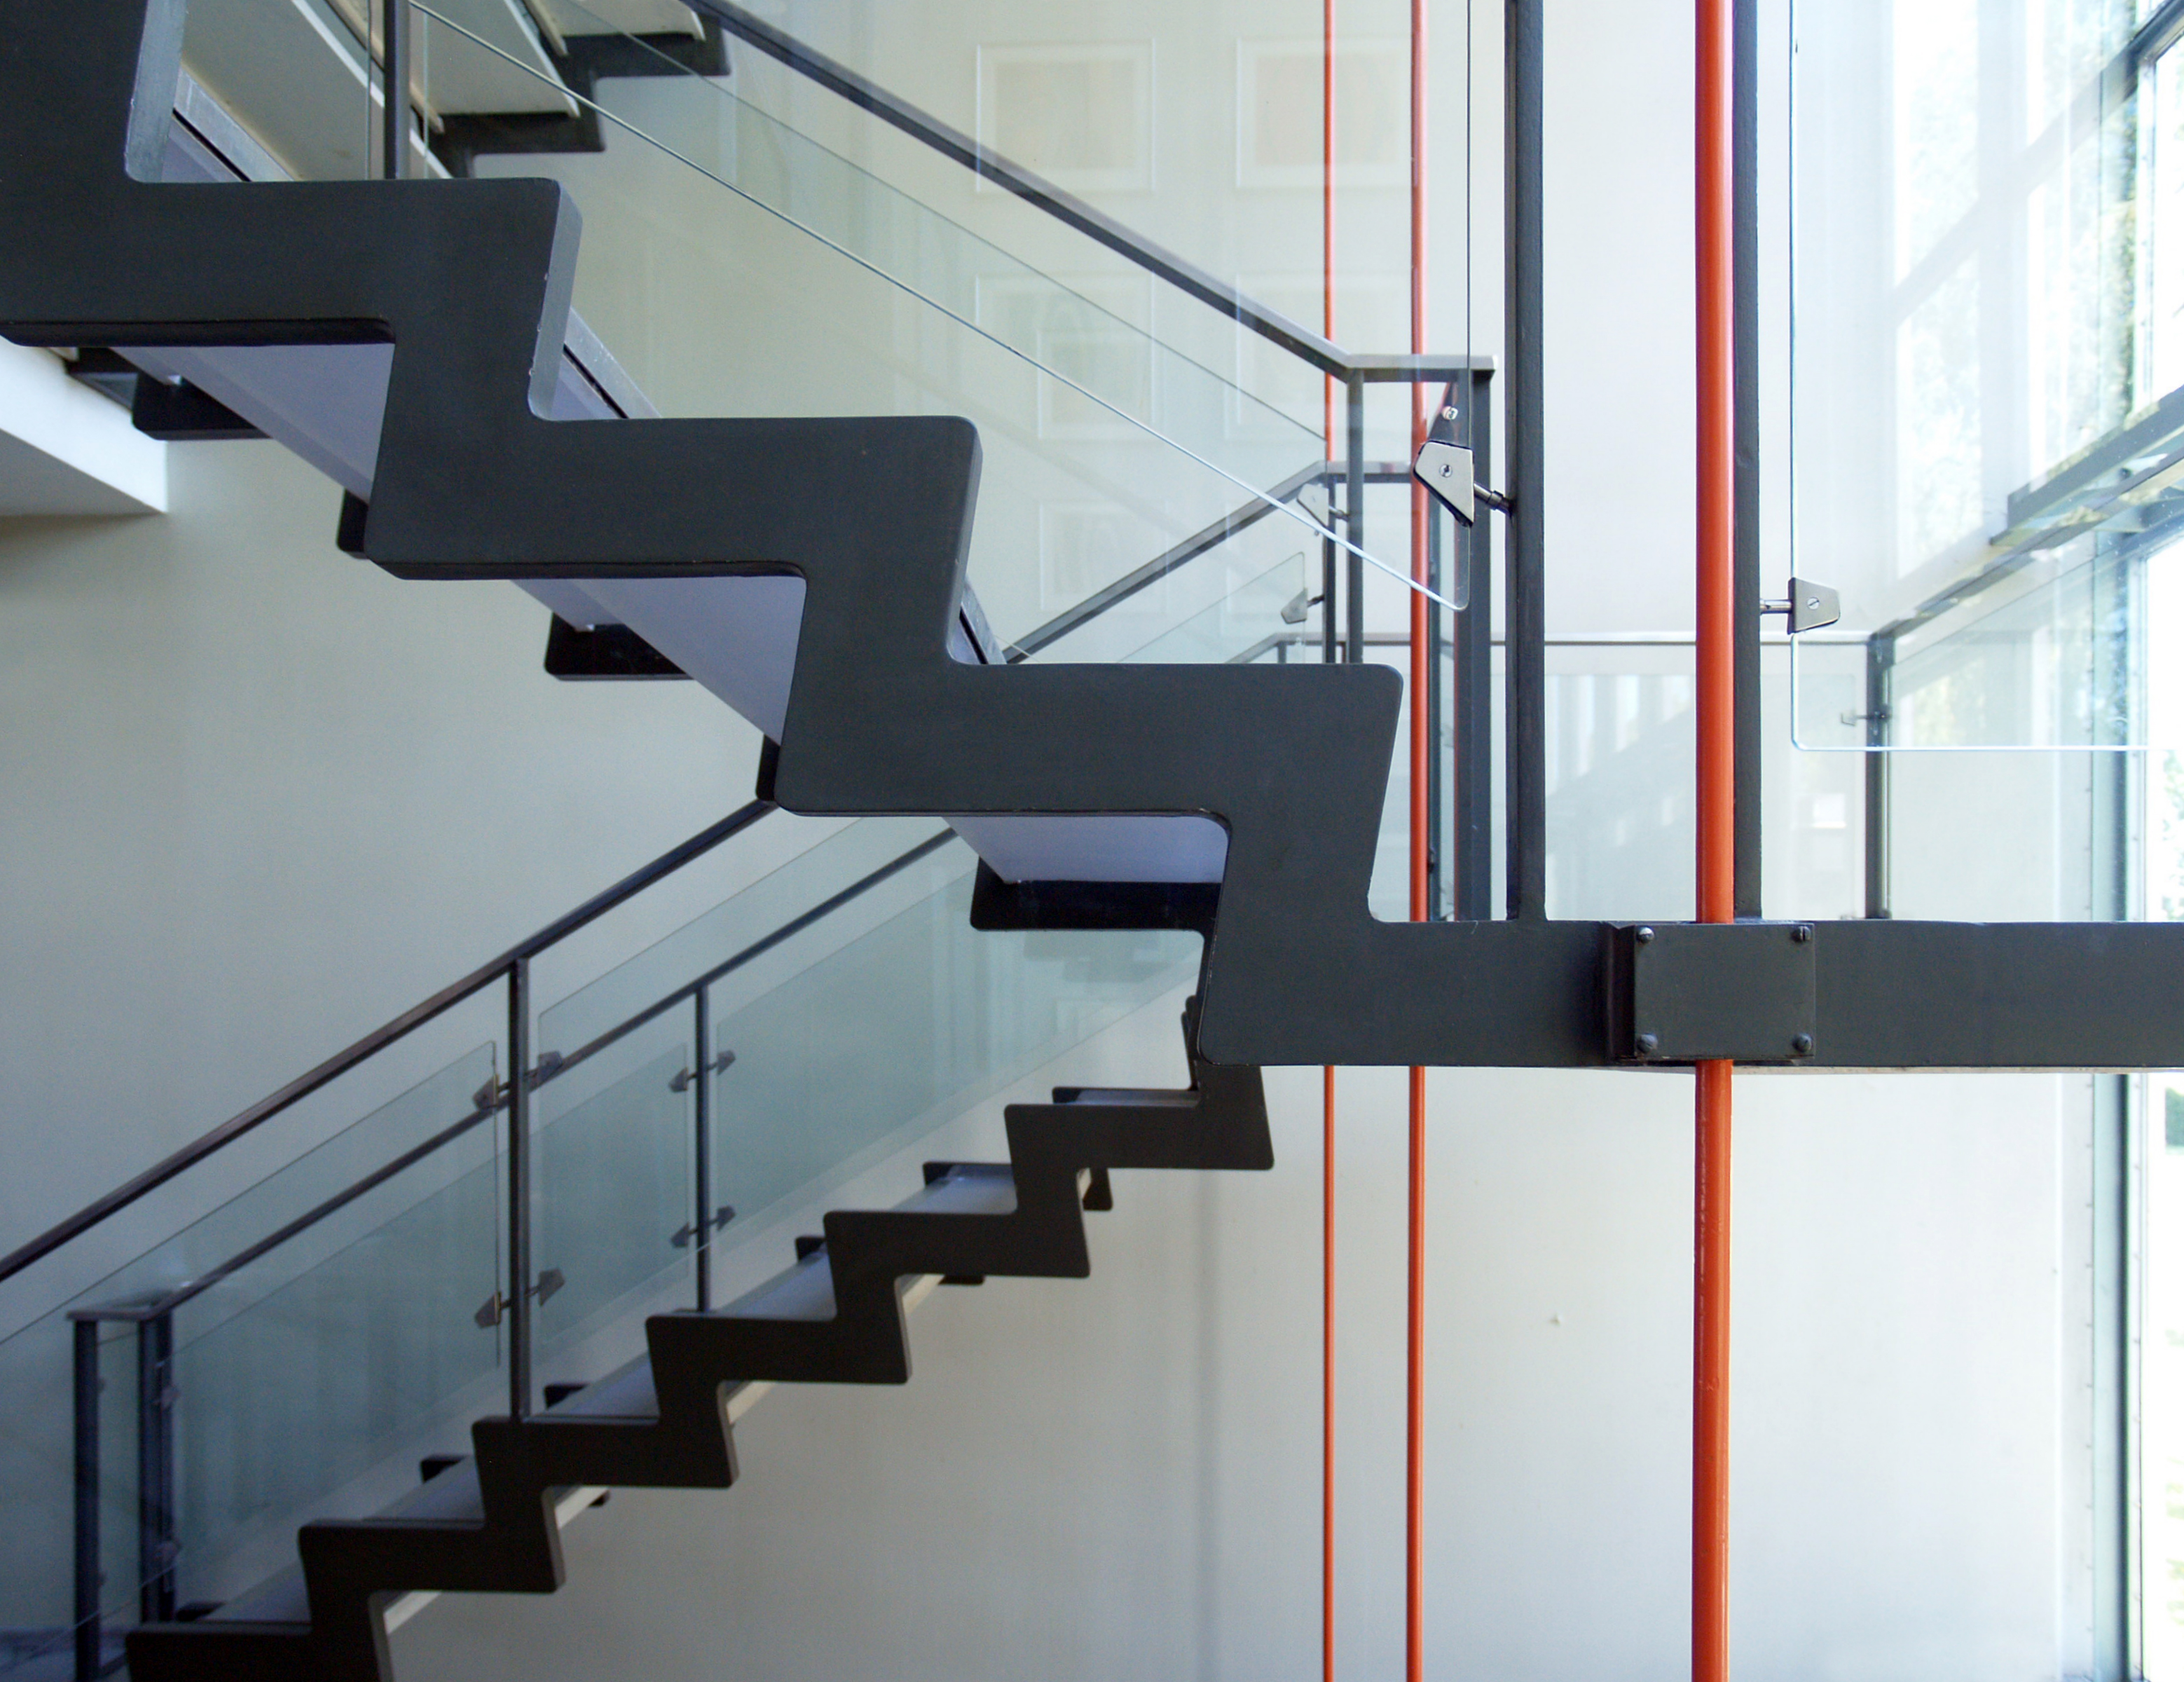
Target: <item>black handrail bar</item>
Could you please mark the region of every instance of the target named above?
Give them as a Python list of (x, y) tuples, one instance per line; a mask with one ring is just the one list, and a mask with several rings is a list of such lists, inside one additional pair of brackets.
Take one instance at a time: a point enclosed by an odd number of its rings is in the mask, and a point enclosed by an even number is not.
[(729, 974), (780, 945), (959, 836), (952, 829), (944, 829), (777, 928), (694, 979), (681, 985), (537, 1074), (533, 1086), (541, 1086), (560, 1076)]
[(1091, 205), (727, 0), (688, 0), (694, 8), (716, 20), (723, 29), (790, 69), (1065, 223), (1324, 372), (1346, 378), (1356, 365), (1337, 345), (1174, 254), (1153, 243)]
[(447, 1145), (494, 1115), (505, 1104), (505, 1092), (498, 1091), (489, 1103), (476, 1105), (467, 1115), (393, 1158), (202, 1275), (178, 1285), (164, 1296), (122, 1307), (92, 1307), (70, 1310), (70, 1317), (108, 1320), (148, 1320), (169, 1313)]
[(1331, 464), (1318, 460), (1272, 487), (1264, 498), (1228, 513), (1060, 614), (1007, 648), (1007, 662), (1018, 663), (1195, 559), (1276, 511), (1275, 504), (1288, 502), (1309, 485), (1326, 479)]
[(19, 1248), (0, 1259), (0, 1280), (5, 1280), (154, 1190), (384, 1048), (499, 980), (515, 965), (538, 955), (670, 874), (745, 830), (776, 808), (771, 802), (755, 800), (699, 832), (457, 981), (448, 986)]

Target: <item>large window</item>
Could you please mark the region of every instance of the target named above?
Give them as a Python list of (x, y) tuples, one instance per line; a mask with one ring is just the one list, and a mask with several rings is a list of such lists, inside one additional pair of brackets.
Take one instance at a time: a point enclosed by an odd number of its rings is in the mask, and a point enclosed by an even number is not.
[[(1843, 591), (1843, 642), (1818, 653), (1797, 718), (1803, 743), (1863, 755), (1869, 915), (2184, 919), (2184, 0), (1793, 0), (1793, 567)], [(2184, 1074), (2057, 1083), (2055, 1204), (2062, 1293), (2056, 1370), (2057, 1674), (2184, 1682)]]
[[(2144, 1674), (2154, 1682), (2184, 1677), (2184, 1073), (2146, 1077), (2137, 1130), (2139, 1180), (2138, 1402), (2139, 1618), (2143, 1633)], [(2184, 750), (2158, 746), (2145, 757), (2144, 896), (2148, 917), (2184, 922)], [(2148, 563), (2146, 600), (2149, 643), (2167, 655), (2150, 666), (2148, 687), (2150, 735), (2157, 744), (2184, 743), (2184, 542), (2160, 553)]]

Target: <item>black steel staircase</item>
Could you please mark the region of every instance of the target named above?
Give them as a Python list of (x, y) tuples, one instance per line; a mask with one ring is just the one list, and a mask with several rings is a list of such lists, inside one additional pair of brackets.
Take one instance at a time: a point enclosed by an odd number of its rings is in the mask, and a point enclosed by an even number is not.
[[(735, 1477), (732, 1423), (756, 1387), (778, 1383), (901, 1383), (911, 1372), (904, 1299), (927, 1282), (1085, 1274), (1084, 1209), (1105, 1207), (1117, 1169), (1265, 1170), (1272, 1162), (1259, 1065), (1478, 1065), (1576, 1068), (1720, 1057), (1808, 1066), (2173, 1065), (2184, 1059), (2178, 1013), (2127, 1008), (2176, 992), (2175, 930), (1865, 923), (1631, 931), (1546, 919), (1535, 902), (1505, 921), (1383, 924), (1366, 905), (1401, 695), (1394, 673), (1354, 664), (1100, 667), (966, 658), (965, 573), (982, 460), (977, 430), (951, 417), (554, 421), (581, 220), (558, 184), (523, 180), (179, 184), (160, 181), (181, 36), (183, 0), (0, 0), (0, 226), (36, 234), (0, 240), (0, 332), (22, 344), (74, 347), (393, 347), (369, 496), (350, 494), (343, 543), (402, 578), (560, 581), (602, 602), (666, 664), (692, 671), (707, 625), (759, 626), (790, 671), (761, 772), (760, 798), (805, 814), (946, 814), (985, 855), (974, 915), (980, 928), (1193, 929), (1206, 937), (1201, 983), (1184, 1029), (1193, 1084), (1181, 1092), (1069, 1091), (1007, 1109), (1008, 1162), (933, 1165), (925, 1187), (892, 1210), (835, 1210), (794, 1267), (727, 1305), (651, 1316), (644, 1356), (543, 1411), (476, 1421), (473, 1454), (381, 1517), (305, 1525), (298, 1569), (192, 1622), (147, 1623), (128, 1638), (136, 1678), (383, 1678), (388, 1601), (419, 1591), (549, 1592), (561, 1579), (558, 1511), (611, 1486), (725, 1488)], [(1540, 862), (1544, 807), (1515, 788), (1512, 880)], [(1368, 378), (1418, 377), (1418, 366), (1341, 360), (1356, 411)], [(1536, 626), (1540, 578), (1513, 573), (1511, 624)], [(532, 1063), (512, 1033), (511, 1126), (520, 1126)], [(1512, 659), (1511, 729), (1527, 728), (1526, 664)]]

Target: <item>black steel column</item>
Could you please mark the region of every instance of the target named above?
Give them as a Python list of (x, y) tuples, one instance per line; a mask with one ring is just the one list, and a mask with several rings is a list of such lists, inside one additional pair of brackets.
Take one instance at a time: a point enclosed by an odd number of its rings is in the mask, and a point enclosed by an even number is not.
[(710, 1082), (712, 1079), (708, 986), (700, 982), (694, 992), (694, 1180), (695, 1306), (701, 1311), (711, 1308), (710, 1241), (713, 1229), (710, 1205)]
[(409, 147), (409, 94), (410, 81), (410, 0), (382, 0), (382, 176), (388, 180), (400, 180), (407, 172)]
[[(2092, 1077), (2092, 1587), (2095, 1682), (2128, 1682), (2134, 1676), (2131, 1550), (2135, 1448), (2132, 1331), (2137, 1316), (2132, 1261), (2135, 1241), (2132, 1079), (2128, 1076), (2098, 1074)], [(2113, 746), (2142, 740), (2144, 609), (2142, 563), (2098, 539), (2090, 577), (2096, 698), (2092, 741)], [(2135, 756), (2109, 751), (2089, 755), (2092, 790), (2090, 920), (2129, 921), (2139, 900), (2141, 867), (2137, 841), (2142, 822)]]
[(138, 1472), (140, 1619), (146, 1623), (171, 1621), (176, 1601), (175, 1571), (176, 1548), (171, 1315), (159, 1312), (138, 1322)]
[[(1340, 638), (1337, 616), (1339, 600), (1336, 543), (1330, 538), (1323, 539), (1321, 605), (1322, 610), (1322, 662), (1336, 664), (1340, 659)], [(1336, 526), (1334, 480), (1331, 472), (1327, 483), (1327, 524), (1331, 532)]]
[(80, 1318), (73, 1322), (74, 1545), (73, 1588), (75, 1682), (92, 1682), (99, 1676), (102, 1660), (101, 1603), (100, 1470), (98, 1322)]
[[(1445, 688), (1441, 669), (1443, 640), (1442, 608), (1429, 597), (1425, 601), (1426, 656), (1428, 852), (1427, 876), (1429, 918), (1438, 921), (1449, 914), (1445, 901), (1446, 824), (1443, 821), (1444, 791), (1442, 709)], [(1425, 510), (1427, 584), (1430, 590), (1445, 595), (1441, 509), (1437, 501), (1429, 497)]]
[[(1889, 871), (1891, 755), (1884, 752), (1868, 752), (1864, 763), (1864, 914), (1869, 919), (1891, 917)], [(1889, 739), (1889, 714), (1895, 640), (1886, 634), (1875, 634), (1866, 642), (1865, 739), (1869, 748), (1886, 747)]]
[(1353, 548), (1347, 552), (1346, 573), (1347, 601), (1345, 657), (1346, 663), (1362, 663), (1364, 645), (1364, 563), (1359, 552), (1364, 545), (1364, 384), (1361, 376), (1352, 375), (1348, 383), (1347, 412), (1347, 466), (1346, 537)]
[(1506, 0), (1506, 137), (1507, 408), (1512, 437), (1507, 493), (1512, 500), (1507, 606), (1507, 904), (1511, 917), (1544, 918), (1546, 883), (1544, 537), (1543, 178), (1544, 52), (1541, 0)]
[(508, 1299), (508, 1347), (510, 1414), (516, 1418), (526, 1417), (532, 1409), (531, 1247), (532, 1203), (529, 1131), (531, 1042), (529, 961), (520, 958), (510, 964), (508, 975), (509, 1045), (507, 1195), (509, 1199)]
[[(1492, 898), (1492, 658), (1493, 555), (1491, 513), (1482, 509), (1475, 524), (1457, 533), (1462, 566), (1468, 580), (1468, 606), (1456, 616), (1453, 683), (1455, 788), (1452, 887), (1457, 919), (1484, 921), (1495, 916)], [(1475, 471), (1479, 482), (1492, 484), (1492, 424), (1487, 376), (1469, 374), (1460, 420), (1461, 435), (1474, 453)]]
[(1741, 919), (1763, 916), (1762, 796), (1764, 748), (1761, 657), (1762, 544), (1758, 182), (1758, 0), (1732, 0), (1733, 54), (1733, 203), (1735, 450), (1734, 517), (1735, 589), (1735, 914)]

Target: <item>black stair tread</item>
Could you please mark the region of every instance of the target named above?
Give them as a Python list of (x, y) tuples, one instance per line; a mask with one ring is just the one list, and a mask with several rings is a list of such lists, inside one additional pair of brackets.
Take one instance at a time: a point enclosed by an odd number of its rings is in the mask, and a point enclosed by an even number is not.
[[(375, 1517), (444, 1522), (483, 1522), (484, 1512), (475, 1461), (467, 1458), (406, 1493)], [(300, 1567), (292, 1567), (207, 1615), (208, 1620), (304, 1624), (310, 1622), (308, 1598)]]
[(649, 1355), (642, 1354), (601, 1379), (589, 1383), (544, 1412), (544, 1417), (557, 1419), (574, 1417), (658, 1418), (659, 1406)]
[[(799, 1320), (828, 1320), (835, 1312), (831, 1270), (822, 1249), (713, 1313), (727, 1316)], [(895, 1207), (900, 1213), (1000, 1215), (1013, 1212), (1016, 1202), (1013, 1171), (1007, 1164), (956, 1164)], [(543, 1413), (550, 1418), (657, 1418), (659, 1408), (649, 1355), (641, 1355), (599, 1380), (591, 1381)], [(484, 1515), (476, 1463), (467, 1458), (405, 1494), (378, 1516), (434, 1521), (482, 1522)], [(211, 1620), (308, 1625), (311, 1618), (301, 1569), (291, 1567), (209, 1615)]]
[(1055, 1091), (1054, 1100), (1058, 1104), (1081, 1104), (1110, 1106), (1192, 1108), (1201, 1102), (1201, 1093), (1191, 1090), (1111, 1088), (1061, 1088)]
[(1004, 1215), (1014, 1212), (1016, 1203), (1013, 1170), (1008, 1164), (957, 1164), (896, 1207), (901, 1213)]
[(307, 1591), (300, 1566), (291, 1566), (253, 1590), (225, 1603), (207, 1616), (205, 1622), (239, 1622), (308, 1626), (311, 1621)]
[[(832, 1320), (836, 1312), (832, 1273), (825, 1250), (821, 1249), (733, 1301), (710, 1312), (723, 1317), (801, 1321)], [(1012, 1212), (1016, 1205), (1013, 1172), (1008, 1165), (963, 1164), (952, 1165), (946, 1172), (894, 1207), (896, 1213), (999, 1215)]]
[(731, 1302), (710, 1312), (722, 1317), (820, 1321), (833, 1318), (836, 1311), (831, 1271), (824, 1249), (820, 1249)]

